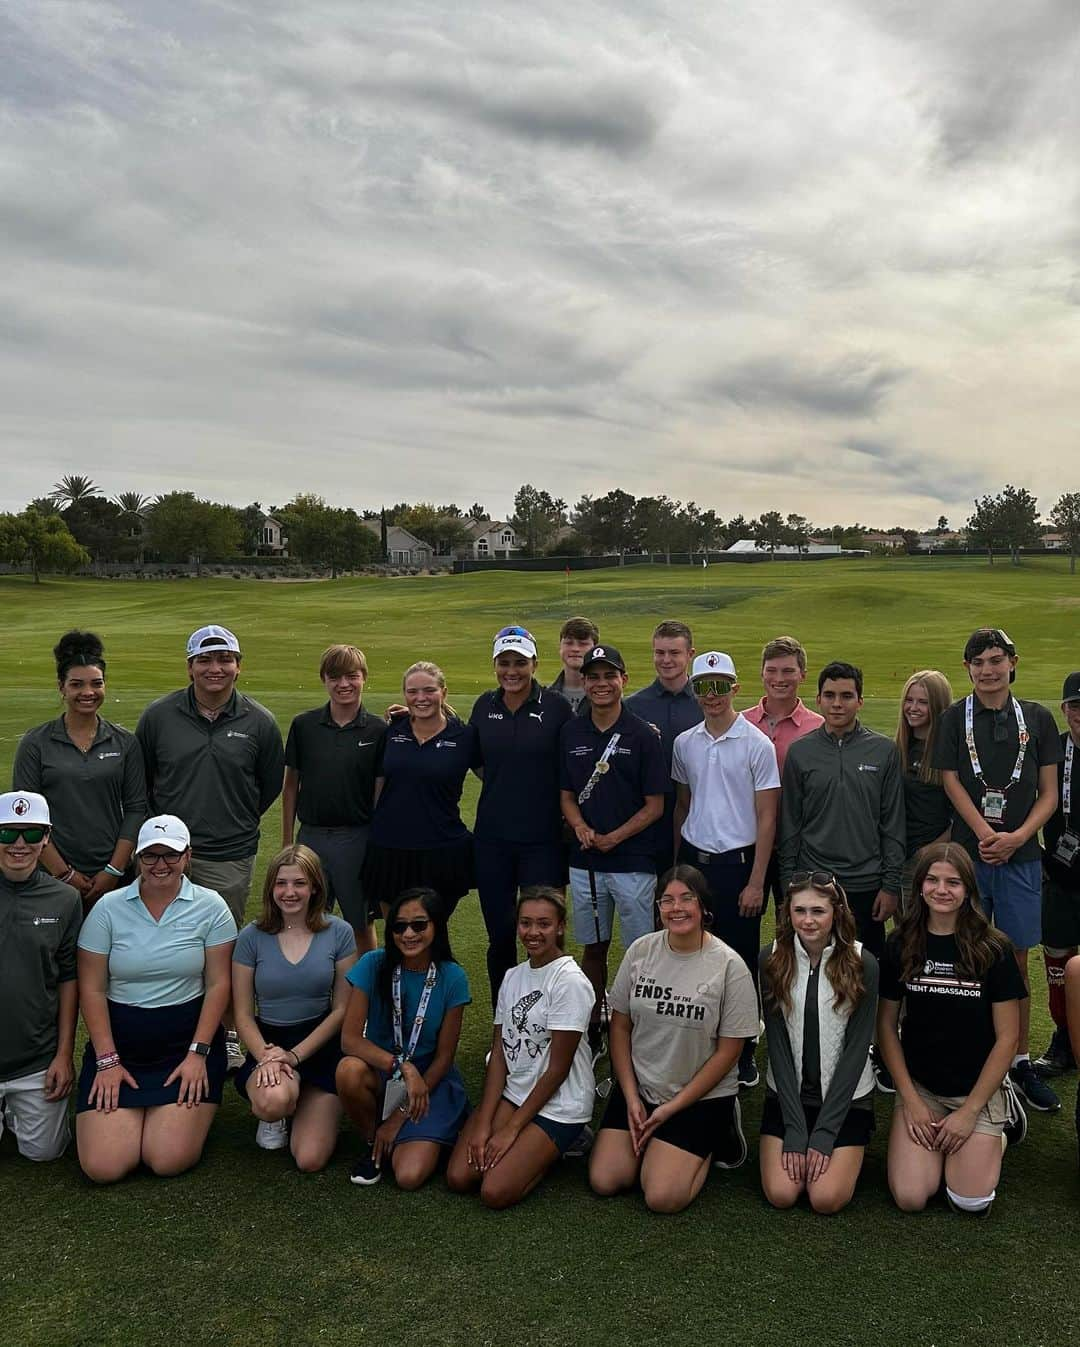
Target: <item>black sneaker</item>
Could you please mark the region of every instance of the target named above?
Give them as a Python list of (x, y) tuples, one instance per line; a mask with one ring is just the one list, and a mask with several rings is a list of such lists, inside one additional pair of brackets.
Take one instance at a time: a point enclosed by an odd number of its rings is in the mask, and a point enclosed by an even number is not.
[(715, 1167), (723, 1169), (733, 1169), (739, 1167), (747, 1160), (748, 1148), (741, 1122), (741, 1111), (739, 1101), (736, 1096), (730, 1124), (718, 1140), (713, 1162)]
[(896, 1093), (896, 1088), (891, 1074), (885, 1064), (877, 1045), (873, 1045), (871, 1049), (871, 1063), (877, 1090), (885, 1094), (892, 1095)]
[(379, 1182), (382, 1176), (381, 1170), (375, 1163), (370, 1152), (354, 1164), (350, 1174), (350, 1182), (355, 1185), (362, 1186), (371, 1186)]
[(1060, 1110), (1061, 1104), (1059, 1097), (1037, 1073), (1029, 1058), (1024, 1058), (1011, 1068), (1008, 1074), (1010, 1080), (1025, 1102), (1038, 1111), (1052, 1113)]
[(750, 1039), (739, 1058), (737, 1069), (738, 1085), (740, 1089), (752, 1089), (760, 1083), (760, 1074), (755, 1060), (754, 1051), (756, 1045)]
[(1071, 1048), (1068, 1031), (1056, 1026), (1049, 1045), (1043, 1054), (1033, 1062), (1034, 1069), (1041, 1078), (1053, 1078), (1075, 1070), (1076, 1064)]
[(585, 1124), (578, 1136), (571, 1144), (564, 1153), (565, 1158), (582, 1158), (588, 1155), (592, 1148), (595, 1138), (593, 1130), (589, 1124)]
[(1003, 1136), (1009, 1148), (1018, 1145), (1026, 1138), (1028, 1126), (1027, 1115), (1020, 1101), (1019, 1095), (1010, 1078), (1006, 1077), (1003, 1086), (1008, 1115), (1003, 1131)]

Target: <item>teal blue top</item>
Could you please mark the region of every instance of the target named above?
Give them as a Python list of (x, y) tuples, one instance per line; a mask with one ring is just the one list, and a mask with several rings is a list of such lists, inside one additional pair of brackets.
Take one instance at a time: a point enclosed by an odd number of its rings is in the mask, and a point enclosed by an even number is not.
[(237, 927), (225, 900), (212, 889), (194, 885), (184, 876), (178, 894), (156, 922), (140, 898), (138, 881), (103, 896), (93, 907), (82, 925), (78, 948), (108, 957), (107, 999), (145, 1009), (184, 1004), (204, 994), (205, 949), (236, 940)]

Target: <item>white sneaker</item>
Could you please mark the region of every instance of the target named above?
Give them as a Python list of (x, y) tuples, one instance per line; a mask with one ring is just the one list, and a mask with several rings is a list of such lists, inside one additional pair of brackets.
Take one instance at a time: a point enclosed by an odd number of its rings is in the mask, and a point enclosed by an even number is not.
[(268, 1121), (260, 1121), (257, 1128), (256, 1137), (256, 1144), (264, 1150), (273, 1151), (285, 1148), (288, 1144), (288, 1121), (284, 1118), (274, 1122)]
[(227, 1071), (239, 1070), (244, 1064), (246, 1059), (246, 1053), (235, 1030), (226, 1031), (226, 1043)]

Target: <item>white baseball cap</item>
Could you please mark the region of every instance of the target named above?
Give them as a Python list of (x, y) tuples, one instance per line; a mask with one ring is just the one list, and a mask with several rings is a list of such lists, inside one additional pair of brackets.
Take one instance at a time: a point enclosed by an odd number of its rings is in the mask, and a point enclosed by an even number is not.
[(524, 628), (520, 626), (512, 626), (501, 629), (495, 636), (493, 648), (493, 660), (503, 653), (512, 652), (520, 653), (529, 658), (536, 658), (537, 652), (535, 640), (531, 634)]
[(0, 795), (0, 825), (5, 826), (17, 825), (40, 826), (51, 826), (50, 811), (45, 797), (38, 793), (25, 791), (13, 791)]
[(734, 663), (728, 654), (717, 651), (709, 651), (697, 656), (692, 663), (691, 682), (701, 678), (725, 678), (733, 681), (738, 679)]
[(159, 815), (147, 819), (140, 829), (135, 849), (136, 856), (151, 845), (159, 844), (179, 853), (189, 849), (191, 841), (189, 829), (181, 819), (172, 815)]
[(191, 634), (187, 641), (186, 654), (189, 660), (200, 654), (218, 651), (229, 651), (241, 655), (238, 639), (232, 632), (223, 626), (211, 624), (200, 628)]

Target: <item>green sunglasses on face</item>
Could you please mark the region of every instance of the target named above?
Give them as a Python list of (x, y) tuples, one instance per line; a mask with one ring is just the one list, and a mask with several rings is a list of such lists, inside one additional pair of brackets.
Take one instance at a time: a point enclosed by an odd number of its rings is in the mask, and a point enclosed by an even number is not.
[(702, 678), (693, 682), (693, 690), (696, 697), (706, 697), (711, 695), (722, 696), (727, 695), (733, 691), (733, 683), (727, 679), (719, 678)]
[(34, 845), (44, 840), (48, 832), (48, 828), (41, 825), (28, 825), (26, 826), (6, 826), (0, 827), (0, 845), (10, 845), (14, 843), (20, 838), (28, 844)]

